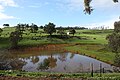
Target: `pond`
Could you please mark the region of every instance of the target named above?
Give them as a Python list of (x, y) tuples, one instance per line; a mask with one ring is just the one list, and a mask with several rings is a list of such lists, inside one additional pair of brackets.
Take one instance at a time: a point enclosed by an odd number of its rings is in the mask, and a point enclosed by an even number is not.
[(105, 72), (112, 72), (113, 70), (113, 66), (112, 66), (108, 64), (92, 58), (78, 54), (68, 52), (58, 51), (60, 52), (56, 51), (26, 51), (28, 52), (24, 51), (19, 51), (21, 52), (9, 52), (2, 54), (4, 53), (0, 53), (0, 70), (22, 70), (26, 71), (41, 72), (39, 71), (46, 72), (59, 72), (70, 73), (87, 72), (91, 72), (91, 64), (93, 64), (93, 68), (94, 72), (99, 72), (100, 70), (100, 64), (102, 64), (102, 70), (103, 68)]

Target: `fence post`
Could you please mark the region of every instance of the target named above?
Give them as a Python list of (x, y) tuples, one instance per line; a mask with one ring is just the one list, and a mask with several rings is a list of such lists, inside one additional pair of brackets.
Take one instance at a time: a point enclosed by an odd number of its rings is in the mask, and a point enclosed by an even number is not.
[(93, 62), (91, 65), (91, 75), (93, 78)]
[(102, 63), (100, 63), (100, 78), (102, 75)]

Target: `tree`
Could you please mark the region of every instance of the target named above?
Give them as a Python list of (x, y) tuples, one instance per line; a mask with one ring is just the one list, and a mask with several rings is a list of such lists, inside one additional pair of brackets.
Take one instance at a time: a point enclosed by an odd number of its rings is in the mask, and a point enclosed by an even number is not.
[(117, 33), (115, 32), (111, 34), (106, 37), (106, 39), (108, 40), (108, 44), (109, 48), (113, 51), (112, 52), (118, 53), (120, 49), (120, 33)]
[(45, 28), (41, 25), (40, 28), (41, 29)]
[(18, 43), (21, 39), (22, 41), (22, 38), (21, 34), (23, 34), (21, 32), (17, 30), (18, 31), (11, 32), (10, 37), (11, 44), (11, 48), (15, 49), (18, 48)]
[(29, 26), (30, 28), (29, 24), (25, 24), (25, 27), (28, 31)]
[(70, 29), (69, 31), (72, 35), (73, 33), (73, 37), (76, 32), (75, 29)]
[(116, 22), (114, 24), (114, 31), (118, 33), (119, 31), (120, 33), (120, 21)]
[(4, 27), (9, 27), (9, 24), (3, 24)]
[(25, 24), (19, 24), (21, 23), (17, 24), (17, 26), (15, 26), (17, 31), (23, 32), (24, 30), (25, 32)]
[(1, 34), (3, 31), (0, 27), (0, 37), (1, 35)]
[(3, 31), (0, 27), (0, 33), (3, 32)]
[(55, 31), (56, 33), (55, 24), (54, 23), (50, 23), (50, 22), (44, 26), (44, 31), (49, 34), (50, 34), (50, 37)]
[(30, 29), (32, 33), (33, 33), (37, 32), (38, 28), (38, 26), (37, 25), (32, 23), (33, 24), (29, 27), (32, 29)]
[[(92, 0), (84, 0), (84, 5), (85, 9), (84, 10), (85, 14), (88, 13), (86, 14), (91, 14), (91, 13), (93, 10), (91, 6), (90, 5), (90, 4)], [(115, 3), (119, 1), (117, 0), (113, 0), (114, 3), (115, 1)]]
[(57, 33), (60, 34), (61, 37), (66, 34), (64, 30), (64, 28), (60, 27), (59, 26)]

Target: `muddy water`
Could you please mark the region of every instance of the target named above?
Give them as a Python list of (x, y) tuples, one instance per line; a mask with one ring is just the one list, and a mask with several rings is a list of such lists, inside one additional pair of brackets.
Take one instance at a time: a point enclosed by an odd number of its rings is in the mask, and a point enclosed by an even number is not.
[(104, 67), (104, 72), (109, 72), (113, 71), (113, 67), (112, 66), (108, 64), (97, 60), (89, 57), (73, 53), (60, 51), (41, 51), (37, 50), (39, 51), (25, 51), (11, 52), (13, 53), (9, 52), (2, 54), (4, 53), (0, 53), (0, 69), (3, 70), (21, 70), (37, 72), (43, 71), (44, 72), (68, 72), (72, 73), (81, 72), (91, 72), (91, 64), (93, 64), (94, 73), (95, 72), (99, 72), (100, 70), (100, 64), (102, 64), (102, 70)]

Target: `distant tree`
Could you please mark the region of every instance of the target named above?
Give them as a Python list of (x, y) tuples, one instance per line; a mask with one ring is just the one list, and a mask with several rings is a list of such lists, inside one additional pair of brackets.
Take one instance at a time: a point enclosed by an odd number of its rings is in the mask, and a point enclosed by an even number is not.
[(9, 27), (9, 24), (3, 24), (4, 27)]
[(28, 29), (30, 27), (29, 24), (25, 24), (26, 29)]
[(43, 29), (45, 27), (41, 25), (40, 28), (41, 29)]
[(32, 23), (33, 24), (29, 27), (32, 29), (30, 29), (32, 33), (33, 33), (37, 32), (38, 28), (38, 26), (37, 25)]
[(75, 29), (71, 29), (69, 30), (70, 34), (73, 34), (73, 37), (76, 32)]
[(50, 34), (50, 37), (55, 31), (56, 33), (55, 24), (54, 23), (50, 23), (50, 22), (44, 26), (44, 31), (49, 34)]
[(61, 35), (61, 37), (66, 34), (64, 30), (64, 28), (60, 27), (59, 26), (57, 33)]
[(21, 32), (25, 31), (25, 27), (24, 26), (26, 25), (22, 24), (19, 23), (19, 25), (18, 23), (16, 27), (15, 25), (16, 30)]
[(0, 27), (0, 37), (1, 35), (1, 34), (3, 31)]
[(0, 27), (0, 33), (3, 32), (3, 31)]
[(11, 32), (10, 36), (11, 48), (16, 49), (14, 48), (18, 48), (18, 43), (21, 39), (22, 40), (21, 32), (17, 30), (18, 31)]

